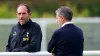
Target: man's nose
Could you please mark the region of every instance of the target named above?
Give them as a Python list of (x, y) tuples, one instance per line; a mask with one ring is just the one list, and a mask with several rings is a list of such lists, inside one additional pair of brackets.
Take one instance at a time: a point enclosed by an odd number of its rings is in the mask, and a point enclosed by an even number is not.
[(56, 18), (56, 23), (58, 23), (58, 20)]
[(20, 17), (23, 17), (23, 14), (21, 14)]

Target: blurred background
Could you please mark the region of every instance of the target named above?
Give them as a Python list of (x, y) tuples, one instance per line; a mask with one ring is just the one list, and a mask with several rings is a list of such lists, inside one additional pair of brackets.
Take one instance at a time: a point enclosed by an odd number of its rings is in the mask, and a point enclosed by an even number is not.
[(21, 3), (27, 3), (30, 7), (32, 11), (32, 17), (31, 15), (32, 20), (40, 24), (40, 25), (42, 29), (43, 35), (42, 47), (41, 47), (43, 52), (44, 51), (46, 50), (46, 47), (49, 41), (50, 40), (53, 33), (57, 28), (58, 28), (60, 27), (56, 24), (55, 11), (55, 10), (61, 6), (67, 6), (71, 8), (73, 12), (74, 16), (73, 14), (73, 20), (72, 20), (74, 24), (81, 28), (82, 28), (82, 31), (83, 29), (85, 39), (84, 50), (100, 50), (100, 0), (0, 0), (0, 52), (4, 52), (5, 50), (5, 49), (9, 36), (12, 26), (16, 24), (17, 23), (16, 10), (17, 5)]
[(55, 17), (55, 13), (54, 13), (56, 9), (63, 5), (66, 6), (70, 7), (73, 11), (74, 15), (74, 17), (99, 17), (100, 15), (100, 10), (99, 12), (100, 8), (100, 0), (0, 0), (0, 18), (16, 18), (16, 13), (15, 15), (16, 11), (16, 8), (19, 3), (27, 3), (31, 8), (33, 15), (32, 13), (32, 18), (40, 18), (51, 17), (49, 18), (54, 17)]

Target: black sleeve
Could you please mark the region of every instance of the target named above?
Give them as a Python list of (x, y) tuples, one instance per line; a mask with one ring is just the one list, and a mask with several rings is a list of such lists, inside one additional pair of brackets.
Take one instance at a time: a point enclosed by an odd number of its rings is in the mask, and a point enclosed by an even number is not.
[(10, 43), (10, 37), (9, 35), (8, 44), (6, 46), (6, 52), (10, 52), (10, 45), (9, 47)]
[(11, 31), (9, 36), (8, 43), (6, 46), (6, 52), (10, 52), (11, 50), (10, 45), (10, 41), (12, 37), (11, 35), (13, 31), (14, 26)]
[(40, 51), (41, 47), (42, 34), (41, 29), (39, 25), (37, 25), (32, 29), (31, 34), (31, 38), (32, 36), (30, 43), (31, 44), (26, 45), (26, 46), (14, 49), (13, 52), (21, 52), (19, 51), (23, 52), (21, 51), (31, 52), (35, 52)]
[(54, 49), (59, 37), (60, 37), (59, 32), (55, 31), (54, 34), (53, 34), (51, 39), (49, 43), (48, 44), (47, 51), (51, 53), (54, 52)]

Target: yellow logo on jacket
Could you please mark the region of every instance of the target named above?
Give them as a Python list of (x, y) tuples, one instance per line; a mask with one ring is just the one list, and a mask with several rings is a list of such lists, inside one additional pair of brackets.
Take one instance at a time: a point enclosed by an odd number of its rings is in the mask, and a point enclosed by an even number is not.
[(23, 41), (28, 41), (30, 39), (28, 38), (23, 38)]
[(28, 31), (25, 38), (23, 38), (23, 41), (28, 41), (29, 39), (29, 34)]

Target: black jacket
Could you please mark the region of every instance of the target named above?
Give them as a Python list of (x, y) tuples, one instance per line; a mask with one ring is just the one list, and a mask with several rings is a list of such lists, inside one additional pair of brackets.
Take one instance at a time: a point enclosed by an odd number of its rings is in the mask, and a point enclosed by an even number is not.
[(31, 18), (26, 24), (22, 25), (21, 26), (18, 21), (18, 24), (13, 27), (8, 40), (8, 45), (6, 47), (6, 51), (11, 52), (35, 52), (40, 51), (41, 47), (42, 34), (40, 26), (36, 23), (31, 21)]
[(84, 41), (83, 33), (81, 29), (72, 24), (68, 24), (66, 25), (63, 27), (62, 27), (54, 32), (54, 33), (51, 40), (50, 41), (48, 45), (48, 52), (56, 53), (55, 54), (55, 56), (83, 56)]

